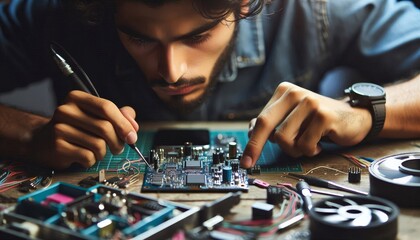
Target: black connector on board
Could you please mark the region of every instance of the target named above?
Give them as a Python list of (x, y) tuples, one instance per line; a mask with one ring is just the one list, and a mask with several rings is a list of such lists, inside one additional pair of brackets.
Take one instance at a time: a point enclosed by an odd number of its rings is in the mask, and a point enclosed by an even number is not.
[(359, 183), (361, 180), (361, 169), (356, 167), (350, 167), (348, 171), (348, 182), (351, 183)]
[(282, 188), (275, 186), (269, 186), (267, 189), (267, 200), (266, 200), (268, 204), (277, 205), (281, 204), (283, 202), (284, 198), (284, 194)]
[(257, 175), (261, 174), (261, 167), (258, 165), (256, 165), (251, 168), (247, 169), (247, 174), (252, 175)]
[(268, 220), (273, 218), (273, 212), (274, 206), (270, 204), (261, 202), (257, 202), (252, 205), (252, 220)]

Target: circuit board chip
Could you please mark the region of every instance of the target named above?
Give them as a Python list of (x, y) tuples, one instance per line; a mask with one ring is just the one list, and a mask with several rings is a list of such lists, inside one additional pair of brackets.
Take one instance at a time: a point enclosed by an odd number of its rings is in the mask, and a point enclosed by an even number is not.
[(201, 161), (185, 161), (185, 169), (200, 169), (201, 167)]
[(206, 184), (206, 176), (203, 174), (187, 174), (186, 177), (186, 184), (190, 186), (191, 185), (198, 186), (196, 185), (201, 186)]

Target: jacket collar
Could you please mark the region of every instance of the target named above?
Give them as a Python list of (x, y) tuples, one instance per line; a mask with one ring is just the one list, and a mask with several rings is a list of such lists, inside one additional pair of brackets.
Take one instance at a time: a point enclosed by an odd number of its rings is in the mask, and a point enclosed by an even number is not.
[(222, 72), (219, 76), (219, 82), (229, 82), (234, 81), (237, 77), (239, 68), (243, 68), (247, 67), (258, 66), (264, 64), (265, 60), (265, 49), (263, 29), (262, 22), (262, 18), (260, 14), (252, 18), (239, 21), (239, 27), (236, 41), (236, 45), (235, 50), (231, 55), (230, 61), (226, 64)]

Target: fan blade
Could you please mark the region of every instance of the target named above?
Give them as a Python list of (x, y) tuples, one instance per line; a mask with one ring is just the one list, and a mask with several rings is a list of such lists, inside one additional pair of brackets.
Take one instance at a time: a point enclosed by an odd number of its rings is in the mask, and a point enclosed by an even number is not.
[(333, 207), (338, 209), (339, 208), (344, 206), (342, 205), (340, 205), (340, 204), (328, 201), (325, 201), (325, 205), (330, 206), (328, 207)]
[(353, 206), (358, 205), (356, 202), (350, 199), (345, 198), (342, 200), (351, 205), (355, 205)]
[(337, 223), (347, 221), (348, 219), (340, 215), (336, 214), (332, 215), (330, 215), (323, 218), (325, 221), (333, 223)]
[(351, 221), (350, 225), (353, 226), (366, 226), (371, 222), (372, 218), (370, 211), (368, 212), (370, 213), (365, 213), (359, 214), (361, 215), (357, 217), (352, 221)]
[(390, 213), (392, 212), (392, 208), (382, 205), (376, 204), (363, 204), (365, 205), (361, 205), (367, 207), (370, 209), (376, 209), (384, 211)]
[(314, 207), (314, 211), (315, 211), (319, 213), (337, 213), (338, 211), (338, 209), (332, 208), (320, 208), (316, 207), (315, 209)]
[(371, 209), (372, 213), (372, 214), (376, 215), (376, 216), (381, 223), (384, 223), (388, 221), (389, 220), (389, 216), (385, 213), (381, 211), (373, 209), (372, 211)]

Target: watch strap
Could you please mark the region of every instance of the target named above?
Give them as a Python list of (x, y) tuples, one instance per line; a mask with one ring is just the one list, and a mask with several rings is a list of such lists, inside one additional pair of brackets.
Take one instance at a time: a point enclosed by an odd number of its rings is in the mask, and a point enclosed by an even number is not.
[(371, 109), (372, 121), (372, 127), (370, 131), (367, 135), (364, 140), (369, 140), (377, 136), (383, 128), (386, 114), (385, 102), (386, 101), (381, 99), (381, 100), (372, 101)]

